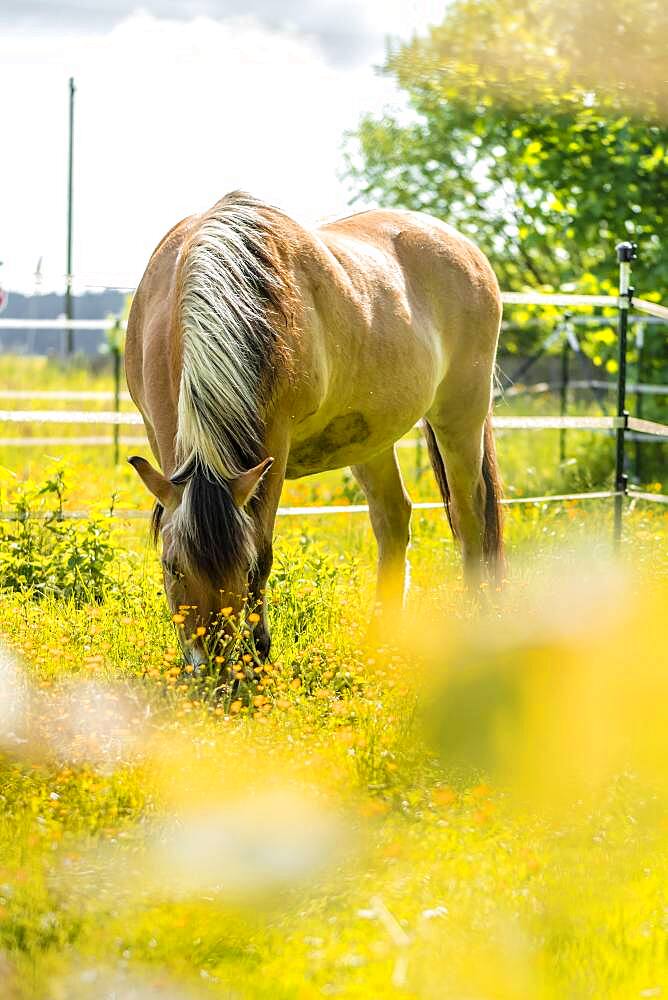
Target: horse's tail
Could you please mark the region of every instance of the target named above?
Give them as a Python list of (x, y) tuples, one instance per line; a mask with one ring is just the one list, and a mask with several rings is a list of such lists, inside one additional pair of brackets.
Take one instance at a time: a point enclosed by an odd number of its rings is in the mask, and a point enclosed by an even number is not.
[[(485, 486), (485, 499), (483, 549), (485, 560), (492, 576), (497, 581), (501, 579), (505, 566), (503, 539), (503, 518), (499, 501), (502, 495), (502, 486), (498, 468), (492, 424), (491, 411), (485, 420), (483, 436), (483, 449), (482, 476)], [(458, 540), (458, 534), (452, 516), (452, 501), (444, 462), (432, 427), (425, 418), (423, 425), (430, 460), (444, 505), (449, 524), (454, 537)]]
[(443, 502), (446, 514), (453, 536), (458, 540), (458, 535), (452, 519), (451, 496), (444, 462), (432, 427), (426, 419), (422, 423), (427, 445), (429, 457)]
[(482, 468), (482, 474), (485, 486), (485, 524), (483, 546), (485, 559), (491, 575), (496, 582), (500, 582), (505, 569), (505, 560), (503, 538), (503, 513), (500, 503), (503, 493), (501, 480), (498, 467), (492, 421), (492, 414), (490, 410), (485, 420), (483, 441), (484, 445)]

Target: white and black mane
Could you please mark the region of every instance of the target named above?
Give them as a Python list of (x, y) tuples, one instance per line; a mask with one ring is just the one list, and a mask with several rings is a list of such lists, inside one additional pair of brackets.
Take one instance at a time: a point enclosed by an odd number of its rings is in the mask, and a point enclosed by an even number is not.
[[(173, 520), (174, 543), (184, 565), (210, 579), (222, 579), (231, 568), (252, 562), (255, 554), (249, 514), (235, 505), (228, 482), (266, 457), (264, 416), (277, 378), (287, 365), (283, 332), (290, 320), (292, 287), (284, 268), (272, 221), (279, 213), (246, 194), (234, 192), (225, 196), (204, 216), (182, 248), (178, 262), (173, 320), (181, 333), (182, 359), (176, 443), (177, 468), (171, 482), (184, 486), (183, 498)], [(153, 527), (156, 538), (163, 511), (158, 503), (154, 512)]]

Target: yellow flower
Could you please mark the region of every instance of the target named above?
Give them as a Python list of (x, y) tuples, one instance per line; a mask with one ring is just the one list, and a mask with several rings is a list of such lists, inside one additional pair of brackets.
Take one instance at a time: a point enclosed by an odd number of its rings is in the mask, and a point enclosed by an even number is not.
[(231, 607), (226, 607), (221, 610), (222, 615), (227, 617), (231, 616), (233, 612), (233, 608)]
[(202, 626), (198, 626), (196, 630), (196, 634), (199, 638), (200, 637), (204, 636), (206, 633), (206, 628)]
[(454, 804), (457, 800), (457, 795), (453, 789), (447, 785), (434, 790), (433, 794), (433, 798), (436, 804), (446, 807)]
[(260, 620), (260, 615), (256, 613), (251, 613), (248, 617), (248, 621), (252, 623), (258, 623)]
[(230, 714), (238, 714), (241, 709), (242, 705), (242, 700), (236, 700), (231, 703), (230, 708)]
[(184, 615), (180, 614), (174, 614), (172, 618), (173, 623), (177, 625), (182, 625), (185, 621)]

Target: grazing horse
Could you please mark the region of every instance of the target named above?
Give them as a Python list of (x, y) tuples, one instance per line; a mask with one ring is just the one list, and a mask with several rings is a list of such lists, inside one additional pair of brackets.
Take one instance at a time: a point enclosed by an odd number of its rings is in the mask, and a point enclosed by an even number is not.
[(263, 592), (271, 566), (274, 521), (284, 480), (349, 466), (366, 495), (378, 549), (378, 600), (381, 605), (401, 605), (411, 510), (393, 445), (423, 417), (429, 454), (453, 533), (461, 544), (466, 580), (477, 588), (485, 566), (496, 580), (503, 560), (498, 480), (490, 414), (493, 374), (501, 313), (499, 286), (488, 261), (473, 243), (436, 218), (409, 210), (366, 211), (308, 231), (280, 211), (243, 193), (233, 192), (200, 215), (187, 217), (168, 232), (153, 254), (133, 301), (127, 330), (126, 369), (130, 393), (143, 416), (150, 445), (161, 471), (139, 456), (129, 460), (155, 498), (153, 525), (156, 540), (161, 535), (165, 589), (170, 607), (186, 616), (182, 640), (186, 657), (197, 666), (207, 658), (196, 628), (207, 627), (226, 605), (238, 612), (246, 600), (261, 604), (254, 640), (260, 653), (268, 655), (270, 641)]

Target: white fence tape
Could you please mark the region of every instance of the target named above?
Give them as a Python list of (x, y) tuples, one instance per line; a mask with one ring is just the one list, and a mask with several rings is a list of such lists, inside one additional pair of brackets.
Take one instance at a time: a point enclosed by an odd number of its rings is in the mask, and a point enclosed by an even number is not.
[[(23, 410), (0, 410), (0, 422), (15, 423), (91, 424), (106, 425), (133, 426), (142, 425), (143, 421), (139, 413), (107, 411)], [(524, 429), (528, 430), (561, 429), (576, 429), (589, 430), (612, 429), (621, 425), (618, 417), (521, 417), (493, 417), (493, 426), (498, 429)]]
[[(495, 398), (512, 397), (522, 395), (542, 394), (560, 391), (565, 387), (569, 389), (598, 389), (610, 391), (617, 391), (617, 382), (591, 379), (593, 380), (573, 380), (565, 383), (559, 382), (543, 382), (528, 384), (518, 383), (507, 387), (493, 390)], [(668, 385), (651, 384), (643, 383), (626, 383), (626, 391), (630, 394), (668, 395)]]
[(651, 435), (664, 438), (668, 437), (668, 426), (657, 422), (633, 417), (628, 417), (627, 426), (630, 430), (645, 434)]
[(36, 423), (85, 424), (132, 426), (143, 425), (143, 420), (140, 414), (135, 412), (98, 411), (34, 410), (0, 410), (0, 422), (15, 423)]
[(555, 429), (606, 430), (618, 428), (623, 422), (618, 417), (555, 416), (535, 417), (509, 416), (507, 417), (493, 417), (493, 425), (495, 429), (515, 429), (538, 430)]
[(635, 309), (661, 319), (668, 321), (668, 308), (657, 303), (651, 302), (647, 300), (633, 298), (632, 304)]
[[(10, 437), (0, 437), (0, 447), (26, 448), (33, 447), (65, 447), (112, 446), (115, 442), (112, 436), (79, 436)], [(120, 435), (119, 440), (119, 446), (137, 448), (147, 446), (148, 442), (147, 437)], [(652, 443), (661, 444), (662, 438), (648, 434), (626, 432), (626, 439), (630, 441), (638, 441), (645, 444)], [(424, 438), (403, 439), (396, 443), (396, 447), (401, 449), (414, 448), (424, 443)]]
[[(115, 394), (111, 391), (67, 390), (0, 390), (0, 400), (15, 400), (19, 401), (36, 400), (83, 402), (87, 401), (98, 402), (108, 402), (113, 400)], [(528, 384), (520, 383), (493, 391), (496, 398), (524, 395), (542, 394), (559, 391), (564, 387), (564, 383), (556, 382), (541, 382)], [(568, 389), (599, 389), (613, 391), (617, 388), (615, 381), (591, 380), (573, 380), (565, 383)], [(634, 394), (668, 395), (668, 385), (627, 383), (627, 392)], [(128, 392), (124, 391), (119, 394), (122, 402), (131, 402), (131, 397)]]
[[(556, 293), (523, 292), (504, 292), (500, 295), (505, 305), (522, 305), (582, 307), (617, 307), (619, 303), (617, 296)], [(117, 325), (125, 327), (126, 323), (111, 318), (90, 320), (68, 319), (62, 316), (50, 319), (10, 318), (6, 317), (0, 318), (0, 329), (21, 330), (67, 330), (98, 331), (111, 329)], [(633, 305), (638, 311), (668, 322), (668, 308), (653, 302), (633, 298)]]
[[(11, 400), (22, 400), (39, 399), (55, 401), (112, 401), (115, 394), (111, 391), (67, 390), (0, 390), (0, 399)], [(129, 392), (124, 391), (119, 394), (122, 401), (132, 401)]]
[(587, 295), (552, 293), (516, 293), (506, 292), (501, 295), (503, 303), (508, 304), (570, 306), (593, 306), (602, 307), (618, 305), (618, 297), (606, 295)]
[[(14, 319), (5, 317), (0, 320), (0, 329), (55, 330), (71, 330), (97, 331), (111, 329), (117, 325), (117, 321), (109, 319), (79, 320), (75, 319), (69, 320), (64, 317), (60, 317), (53, 319)], [(119, 324), (124, 327), (124, 323)]]
[[(0, 389), (0, 400), (17, 401), (39, 400), (65, 402), (111, 402), (114, 398), (114, 393), (110, 390), (4, 390)], [(589, 389), (599, 389), (609, 391), (616, 391), (617, 383), (610, 381), (591, 379), (589, 380), (571, 380), (566, 383), (557, 382), (519, 383), (494, 390), (495, 398), (513, 397), (523, 395), (536, 395), (560, 391), (565, 386), (572, 390)], [(626, 386), (628, 394), (661, 395), (668, 395), (668, 385), (629, 382)], [(131, 402), (131, 397), (128, 391), (122, 391), (119, 397), (122, 402)]]
[(631, 500), (642, 500), (652, 502), (660, 502), (658, 503), (668, 504), (668, 495), (650, 493), (634, 490), (628, 490), (628, 495)]
[[(324, 516), (338, 514), (353, 514), (368, 513), (369, 509), (367, 504), (352, 504), (348, 505), (315, 505), (278, 507), (277, 516)], [(612, 498), (620, 494), (614, 491), (601, 491), (597, 492), (561, 495), (550, 495), (534, 497), (505, 498), (500, 501), (501, 505), (508, 506), (526, 504), (544, 504), (552, 502), (562, 502), (583, 501)], [(112, 514), (113, 518), (131, 520), (151, 518), (151, 512), (143, 510), (115, 510)], [(434, 510), (443, 509), (443, 503), (437, 501), (429, 502), (416, 502), (412, 504), (412, 510)], [(71, 520), (82, 520), (90, 517), (90, 511), (65, 511), (62, 519)], [(17, 519), (13, 513), (1, 512), (0, 520), (11, 521)], [(30, 515), (45, 518), (52, 515)], [(641, 495), (651, 498), (653, 494)], [(98, 516), (108, 516), (103, 513)]]
[[(112, 390), (4, 390), (0, 389), (0, 399), (22, 401), (29, 400), (110, 402), (115, 398)], [(540, 394), (562, 390), (564, 383), (559, 382), (541, 382), (528, 384), (520, 383), (493, 391), (496, 398), (529, 394)], [(617, 389), (617, 382), (592, 379), (590, 380), (572, 380), (565, 383), (568, 388), (577, 389), (599, 389), (612, 391)], [(627, 383), (627, 392), (634, 394), (668, 395), (668, 385)], [(124, 402), (131, 402), (130, 392), (122, 391), (119, 398)]]
[[(78, 447), (97, 446), (112, 446), (115, 442), (113, 437), (109, 436), (66, 437), (56, 436), (42, 437), (6, 437), (0, 438), (0, 447), (45, 447), (50, 448), (68, 446)], [(145, 447), (148, 442), (146, 437), (120, 435), (118, 444), (122, 446), (135, 447)]]
[[(577, 501), (610, 498), (619, 495), (614, 491), (600, 491), (596, 492), (562, 495), (551, 495), (531, 497), (504, 498), (499, 501), (501, 505), (508, 506), (520, 504), (540, 504), (554, 502)], [(368, 513), (369, 509), (365, 503), (356, 505), (296, 506), (278, 508), (277, 515), (282, 516), (300, 516), (348, 513)], [(443, 509), (443, 503), (436, 501), (412, 502), (412, 511)]]
[[(579, 307), (595, 307), (618, 306), (617, 296), (564, 294), (560, 293), (538, 293), (534, 292), (522, 293), (504, 292), (501, 299), (507, 305), (546, 305)], [(91, 320), (69, 319), (62, 316), (54, 319), (0, 318), (0, 329), (21, 330), (67, 330), (98, 331), (111, 329), (119, 323), (114, 319), (101, 319)], [(634, 304), (640, 309), (660, 318), (668, 319), (668, 309), (642, 300), (634, 300)], [(122, 328), (127, 324), (120, 322)]]

